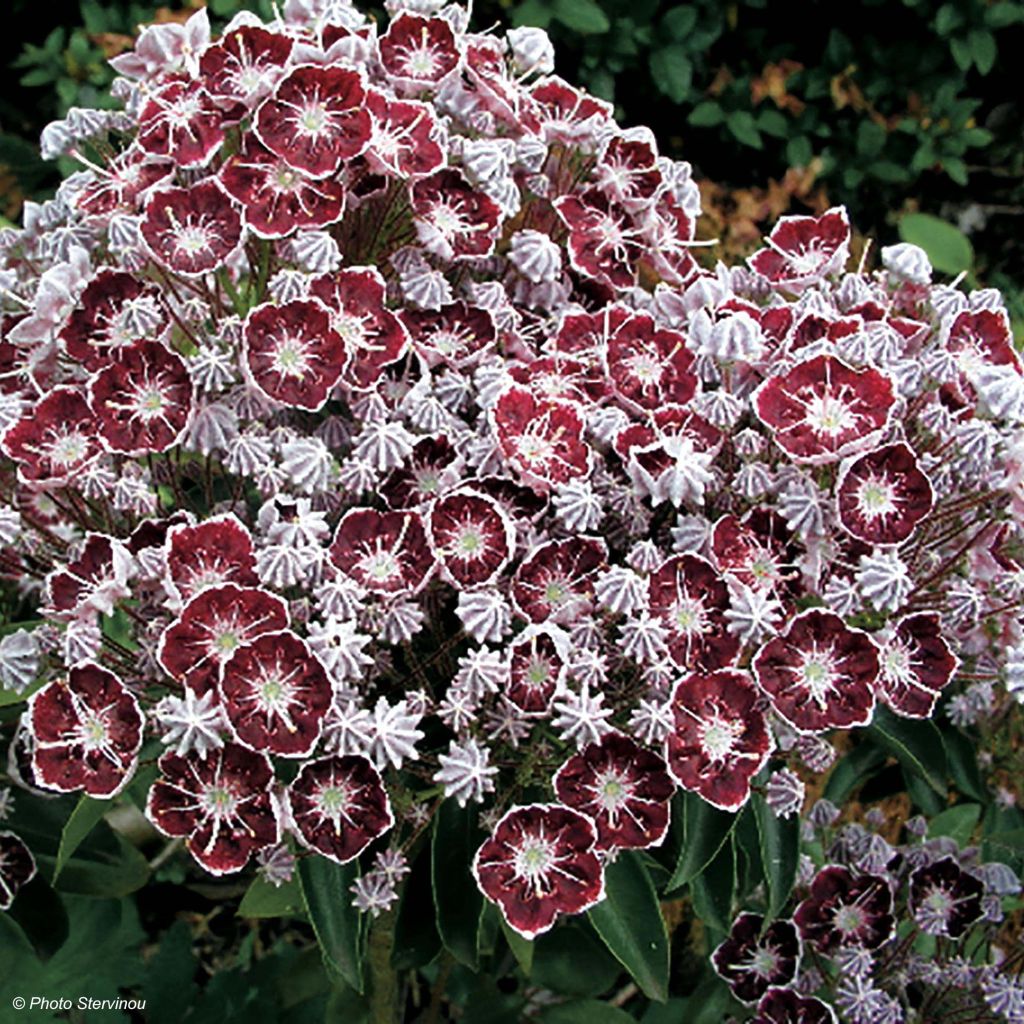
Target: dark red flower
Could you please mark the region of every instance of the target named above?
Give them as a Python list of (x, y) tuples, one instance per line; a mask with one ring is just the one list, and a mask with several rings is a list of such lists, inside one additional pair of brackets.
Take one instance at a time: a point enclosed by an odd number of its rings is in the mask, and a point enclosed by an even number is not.
[(417, 441), (412, 452), (401, 467), (393, 471), (378, 491), (392, 509), (413, 508), (436, 497), (444, 491), (443, 481), (450, 478), (453, 482), (457, 477), (456, 470), (461, 463), (457, 453), (445, 435), (424, 437)]
[(687, 347), (685, 337), (678, 332), (658, 328), (650, 314), (634, 313), (609, 335), (606, 351), (608, 376), (617, 395), (627, 406), (636, 410), (659, 410), (670, 404), (685, 405), (695, 395), (697, 377), (692, 371), (694, 357)]
[(535, 623), (548, 622), (571, 624), (587, 613), (592, 606), (594, 579), (606, 567), (607, 547), (602, 538), (575, 536), (565, 540), (548, 542), (537, 547), (519, 564), (512, 581), (512, 597), (518, 611), (528, 620)]
[(233, 733), (240, 742), (255, 749), (287, 757), (303, 757), (311, 752), (319, 738), (323, 720), (332, 701), (331, 684), (321, 663), (310, 651), (302, 639), (287, 629), (272, 633), (263, 633), (243, 646), (238, 647), (222, 667), (219, 687), (224, 708)]
[(337, 171), (342, 161), (353, 159), (365, 149), (371, 135), (371, 116), (365, 105), (365, 89), (360, 72), (345, 67), (304, 65), (294, 69), (262, 104), (255, 114), (254, 129), (261, 142), (291, 166), (316, 178), (327, 177)]
[(753, 669), (759, 684), (771, 700), (774, 710), (798, 730), (808, 732), (867, 724), (871, 719), (875, 704), (874, 690), (879, 673), (878, 649), (867, 633), (847, 627), (839, 615), (818, 609), (810, 609), (792, 618), (785, 633), (766, 642), (753, 659)]
[(665, 754), (670, 772), (683, 788), (695, 792), (712, 805), (725, 810), (736, 810), (747, 801), (750, 791), (750, 781), (767, 762), (773, 746), (761, 705), (761, 697), (749, 676), (745, 672), (723, 669), (706, 674), (694, 673), (677, 684), (672, 696), (673, 729), (665, 742)]
[(392, 82), (410, 92), (433, 91), (459, 66), (460, 56), (454, 33), (448, 22), (442, 17), (423, 17), (416, 14), (402, 13), (392, 20), (387, 30), (379, 41), (379, 52), (382, 65)]
[(409, 178), (430, 174), (444, 166), (445, 154), (438, 140), (443, 137), (431, 106), (417, 101), (392, 99), (376, 89), (367, 89), (366, 106), (373, 116), (370, 142), (364, 155), (371, 169), (379, 173)]
[(51, 682), (33, 695), (28, 704), (33, 741), (32, 766), (37, 782), (42, 786), (62, 792), (84, 791), (88, 796), (107, 799), (119, 792), (129, 781), (135, 770), (141, 745), (144, 721), (137, 699), (114, 674), (95, 664), (82, 663), (71, 668), (67, 679)]
[(478, 850), (473, 863), (473, 873), (483, 894), (498, 906), (509, 926), (529, 940), (548, 931), (559, 915), (580, 913), (599, 902), (605, 896), (602, 864), (595, 851), (597, 831), (590, 819), (574, 810), (556, 805), (534, 804), (512, 808), (498, 822), (492, 835)]
[(541, 713), (547, 710), (566, 673), (565, 662), (551, 634), (538, 630), (527, 630), (512, 643), (509, 661), (509, 673), (504, 690), (505, 696), (515, 705), (528, 714)]
[(668, 632), (669, 653), (680, 667), (690, 669), (713, 670), (731, 665), (738, 654), (740, 645), (738, 638), (728, 632), (725, 613), (729, 606), (728, 588), (721, 574), (704, 558), (690, 553), (669, 558), (648, 579), (648, 596), (651, 613), (659, 617)]
[(551, 75), (544, 78), (532, 88), (530, 94), (540, 120), (542, 132), (547, 141), (574, 144), (584, 137), (592, 134), (612, 118), (613, 110), (612, 105), (572, 86), (559, 77)]
[(758, 251), (748, 261), (753, 269), (774, 284), (797, 290), (825, 277), (842, 271), (849, 256), (850, 226), (845, 207), (834, 207), (818, 217), (808, 216), (783, 216), (778, 220), (767, 240), (767, 247)]
[(361, 756), (331, 756), (305, 763), (287, 791), (289, 810), (295, 833), (304, 846), (340, 864), (350, 862), (375, 839), (386, 832), (394, 822), (387, 793), (378, 772), (366, 758)]
[(162, 634), (157, 649), (157, 659), (166, 671), (176, 680), (203, 694), (216, 685), (220, 668), (239, 647), (250, 642), (265, 633), (281, 631), (289, 625), (287, 606), (281, 597), (258, 588), (225, 584), (205, 589), (190, 601), (179, 616)]
[(835, 1024), (836, 1019), (835, 1013), (829, 1005), (812, 996), (802, 996), (791, 989), (781, 988), (774, 988), (768, 990), (758, 1003), (756, 1016), (750, 1020), (750, 1024)]
[(225, 138), (225, 113), (218, 108), (201, 84), (184, 76), (165, 78), (165, 83), (147, 95), (139, 114), (138, 143), (148, 154), (170, 158), (181, 168), (195, 168), (205, 166), (214, 156)]
[(116, 602), (130, 595), (129, 581), (133, 568), (131, 555), (122, 542), (103, 534), (88, 533), (78, 555), (51, 573), (46, 580), (47, 614), (59, 620), (67, 621), (90, 613), (108, 615), (112, 613)]
[(766, 508), (754, 508), (741, 519), (733, 515), (722, 516), (715, 523), (712, 531), (711, 548), (713, 559), (719, 570), (749, 587), (770, 589), (777, 592), (788, 590), (796, 575), (795, 562), (796, 554), (785, 522), (774, 510)]
[(490, 197), (472, 187), (459, 170), (446, 168), (414, 181), (410, 193), (414, 222), (419, 240), (428, 251), (446, 260), (489, 255), (495, 246), (502, 212)]
[(113, 159), (95, 180), (87, 184), (74, 196), (73, 205), (90, 216), (106, 216), (119, 210), (134, 213), (139, 207), (141, 198), (148, 190), (174, 175), (175, 165), (171, 160), (154, 158), (138, 145), (132, 145)]
[(232, 514), (211, 517), (198, 525), (175, 525), (168, 533), (167, 570), (170, 589), (185, 603), (206, 588), (232, 583), (242, 586), (253, 586), (259, 582), (255, 569), (255, 558), (252, 538), (247, 528)]
[(239, 102), (250, 108), (271, 92), (284, 73), (294, 45), (293, 40), (255, 25), (243, 25), (222, 37), (218, 42), (206, 48), (199, 61), (199, 69), (203, 84), (209, 94), (223, 100)]
[(801, 953), (800, 940), (795, 926), (791, 921), (781, 919), (773, 921), (765, 928), (765, 919), (759, 914), (743, 913), (734, 921), (728, 938), (715, 949), (711, 958), (715, 970), (728, 984), (735, 997), (747, 1004), (755, 1003), (772, 987), (786, 986), (795, 979)]
[(870, 544), (898, 544), (910, 537), (917, 524), (932, 510), (933, 492), (929, 479), (919, 468), (915, 453), (905, 442), (897, 442), (868, 452), (842, 468), (836, 490), (840, 522), (851, 535)]
[(101, 454), (96, 418), (81, 389), (73, 386), (60, 386), (54, 388), (3, 435), (0, 441), (4, 452), (18, 464), (18, 477), (28, 485), (61, 485), (74, 478)]
[(402, 321), (386, 307), (386, 285), (379, 271), (373, 267), (350, 267), (313, 280), (310, 295), (321, 300), (329, 311), (331, 329), (341, 340), (347, 358), (342, 373), (342, 381), (357, 390), (368, 390), (374, 387), (382, 376), (385, 368), (399, 361), (407, 351), (409, 339)]
[(163, 835), (186, 838), (186, 845), (193, 857), (212, 874), (220, 875), (242, 870), (253, 854), (279, 841), (279, 826), (272, 798), (273, 768), (267, 756), (233, 743), (229, 743), (203, 757), (194, 751), (184, 756), (171, 751), (164, 753), (158, 763), (161, 775), (149, 790), (146, 811), (148, 818)]
[(490, 35), (479, 34), (466, 37), (465, 74), (472, 87), (473, 93), (483, 108), (514, 129), (522, 129), (520, 94), (518, 86), (509, 76), (503, 42)]
[(663, 183), (663, 176), (657, 164), (658, 156), (651, 136), (633, 132), (614, 136), (605, 144), (595, 165), (594, 176), (598, 185), (611, 201), (619, 203), (628, 208), (637, 208), (649, 205)]
[(625, 735), (616, 732), (608, 734), (596, 743), (590, 743), (579, 753), (571, 757), (560, 767), (553, 780), (556, 795), (562, 803), (588, 815), (596, 824), (598, 835), (596, 849), (647, 848), (662, 844), (669, 822), (669, 802), (676, 788), (661, 756), (641, 746)]
[(243, 326), (246, 364), (256, 387), (274, 401), (309, 411), (318, 411), (326, 402), (331, 390), (338, 381), (349, 357), (343, 339), (331, 326), (328, 308), (315, 299), (290, 301), (282, 304), (265, 303), (251, 310)]
[(574, 478), (587, 475), (590, 468), (590, 450), (583, 438), (584, 420), (576, 403), (539, 398), (525, 388), (512, 386), (502, 394), (492, 412), (494, 429), (501, 452), (527, 485), (540, 493), (547, 493), (551, 488)]
[(892, 890), (884, 878), (869, 874), (855, 874), (844, 866), (829, 865), (818, 872), (811, 885), (809, 895), (797, 907), (794, 918), (803, 939), (822, 953), (829, 954), (844, 946), (853, 945), (873, 950), (884, 944), (893, 933), (894, 927)]
[(612, 289), (624, 290), (632, 287), (636, 281), (635, 263), (642, 253), (638, 230), (630, 213), (623, 208), (609, 202), (604, 194), (594, 188), (582, 193), (562, 196), (554, 201), (555, 209), (570, 233), (567, 244), (570, 263), (576, 271)]
[(341, 219), (345, 205), (345, 189), (342, 183), (334, 179), (314, 179), (293, 168), (282, 158), (264, 147), (251, 135), (246, 135), (240, 151), (229, 158), (220, 171), (220, 180), (225, 190), (241, 204), (245, 223), (255, 234), (265, 238), (283, 238), (298, 230), (325, 226)]
[(90, 382), (89, 391), (104, 443), (110, 451), (128, 455), (138, 455), (163, 452), (176, 445), (189, 422), (194, 397), (191, 378), (183, 361), (162, 343), (149, 341), (140, 341), (118, 353), (117, 361), (99, 371)]
[(443, 575), (458, 588), (467, 588), (492, 582), (507, 564), (515, 549), (515, 530), (509, 517), (494, 499), (469, 490), (459, 490), (439, 499), (431, 506), (426, 522), (429, 543)]
[(424, 585), (435, 564), (425, 534), (421, 517), (414, 511), (379, 512), (375, 510), (358, 508), (347, 511), (339, 523), (330, 548), (330, 558), (342, 572), (367, 589), (378, 593), (391, 594), (416, 592)]
[(167, 316), (158, 304), (158, 294), (151, 285), (125, 272), (104, 269), (98, 272), (80, 295), (78, 305), (59, 334), (69, 356), (90, 371), (100, 370), (139, 340), (160, 338), (167, 326)]
[(474, 366), (483, 354), (493, 348), (497, 335), (492, 316), (487, 310), (458, 301), (444, 306), (438, 311), (403, 310), (401, 317), (409, 331), (415, 351), (432, 367), (445, 364), (461, 369)]
[(3, 830), (0, 834), (0, 910), (9, 910), (20, 889), (36, 875), (36, 864), (30, 850), (16, 834)]
[(870, 447), (886, 427), (896, 397), (892, 381), (874, 368), (853, 369), (832, 355), (818, 355), (796, 365), (784, 373), (768, 378), (753, 394), (754, 408), (759, 418), (771, 431), (776, 442), (797, 461), (813, 463), (832, 462)]
[(238, 247), (242, 236), (242, 219), (215, 179), (207, 179), (187, 188), (169, 188), (151, 193), (147, 200), (141, 233), (154, 258), (173, 272), (186, 276), (199, 276), (223, 267)]
[(962, 869), (952, 857), (945, 857), (930, 864), (917, 868), (910, 877), (909, 892), (909, 906), (916, 922), (926, 934), (959, 939), (970, 926), (982, 917), (982, 898), (985, 888), (980, 880)]
[(959, 663), (943, 636), (939, 616), (931, 612), (905, 616), (891, 629), (875, 637), (879, 650), (879, 669), (877, 687), (880, 698), (899, 715), (914, 718), (930, 718), (941, 692), (954, 676)]

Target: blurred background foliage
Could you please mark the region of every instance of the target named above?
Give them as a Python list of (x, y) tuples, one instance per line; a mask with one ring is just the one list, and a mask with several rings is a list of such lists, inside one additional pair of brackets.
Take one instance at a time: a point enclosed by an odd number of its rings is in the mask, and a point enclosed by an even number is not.
[[(813, 211), (844, 202), (861, 233), (884, 244), (895, 240), (902, 216), (921, 210), (955, 225), (962, 237), (952, 245), (969, 254), (974, 278), (1006, 291), (1018, 326), (1024, 323), (1024, 299), (1016, 280), (1024, 253), (1024, 115), (1016, 55), (1024, 50), (1024, 1), (1008, 0), (810, 0), (798, 5), (778, 0), (693, 0), (476, 0), (473, 19), (478, 29), (500, 22), (547, 27), (557, 45), (559, 73), (615, 103), (622, 123), (652, 126), (665, 153), (690, 160), (701, 180), (707, 213), (701, 234), (722, 240), (718, 256), (737, 259), (755, 247), (762, 229), (784, 213)], [(23, 199), (48, 195), (64, 168), (40, 161), (35, 147), (41, 127), (73, 105), (102, 105), (111, 76), (104, 59), (128, 47), (139, 23), (187, 17), (203, 0), (65, 0), (46, 6), (50, 22), (41, 21), (35, 0), (7, 0), (0, 107), (0, 214), (15, 219)], [(244, 7), (271, 17), (272, 0), (207, 0), (213, 22), (221, 24)]]

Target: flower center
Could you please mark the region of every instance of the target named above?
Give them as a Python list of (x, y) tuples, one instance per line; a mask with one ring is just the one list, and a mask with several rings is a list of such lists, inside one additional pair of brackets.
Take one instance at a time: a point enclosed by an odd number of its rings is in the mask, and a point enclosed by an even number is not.
[(811, 697), (817, 704), (822, 705), (829, 693), (835, 689), (835, 674), (829, 659), (822, 654), (816, 652), (805, 656), (803, 663), (798, 670), (798, 677), (800, 685), (808, 690)]
[(816, 433), (826, 435), (839, 435), (855, 426), (856, 418), (847, 404), (830, 392), (819, 395), (815, 394), (807, 401), (806, 420)]
[(731, 719), (725, 719), (717, 715), (707, 721), (701, 723), (701, 730), (700, 739), (705, 752), (713, 760), (720, 761), (729, 756), (735, 748), (744, 728), (742, 721)]
[(876, 477), (870, 477), (862, 483), (857, 495), (857, 501), (860, 512), (867, 518), (878, 518), (890, 515), (897, 511), (895, 488), (886, 480)]
[(67, 434), (59, 438), (51, 445), (49, 456), (51, 461), (58, 465), (65, 466), (77, 463), (84, 457), (88, 449), (85, 437), (76, 432)]
[(677, 602), (673, 614), (673, 620), (678, 631), (686, 635), (696, 635), (704, 633), (707, 629), (707, 612), (702, 602), (698, 599), (685, 595)]
[(513, 866), (517, 876), (526, 880), (538, 893), (542, 890), (547, 875), (555, 861), (555, 852), (552, 842), (541, 836), (525, 838), (523, 843), (515, 853)]
[(533, 689), (541, 689), (548, 683), (551, 673), (551, 666), (546, 660), (540, 657), (534, 657), (527, 665), (524, 678), (527, 686)]
[(210, 248), (210, 231), (200, 224), (178, 225), (178, 230), (175, 236), (175, 247), (178, 252), (190, 257), (198, 256)]
[(615, 820), (619, 812), (632, 795), (633, 787), (623, 773), (611, 770), (597, 776), (596, 787), (597, 799), (602, 808)]
[(853, 904), (843, 904), (835, 909), (833, 919), (833, 926), (844, 938), (855, 935), (867, 924), (867, 915), (861, 907)]
[(237, 799), (231, 790), (223, 785), (214, 785), (207, 788), (202, 796), (202, 803), (205, 810), (219, 818), (231, 817), (237, 804)]
[(300, 378), (304, 376), (310, 368), (310, 360), (307, 354), (305, 344), (297, 338), (285, 337), (280, 343), (274, 354), (274, 366), (279, 375), (283, 377), (290, 376)]
[(778, 971), (779, 957), (775, 949), (770, 946), (758, 946), (751, 952), (748, 968), (759, 977), (765, 979), (771, 978)]

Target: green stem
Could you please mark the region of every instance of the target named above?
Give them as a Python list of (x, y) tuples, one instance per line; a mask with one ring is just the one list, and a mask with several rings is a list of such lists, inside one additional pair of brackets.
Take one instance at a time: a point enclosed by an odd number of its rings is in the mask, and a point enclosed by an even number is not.
[(368, 944), (368, 958), (371, 979), (370, 992), (371, 1021), (375, 1024), (398, 1024), (398, 988), (397, 975), (391, 963), (396, 917), (396, 911), (387, 911), (374, 920), (371, 925)]

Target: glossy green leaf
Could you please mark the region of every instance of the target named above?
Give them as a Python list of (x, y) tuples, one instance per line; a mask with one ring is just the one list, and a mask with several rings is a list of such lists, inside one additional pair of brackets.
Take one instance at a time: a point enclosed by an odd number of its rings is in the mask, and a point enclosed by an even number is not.
[(326, 965), (356, 991), (362, 994), (364, 948), (359, 911), (353, 907), (350, 888), (359, 874), (358, 861), (353, 861), (345, 865), (339, 865), (321, 856), (311, 856), (300, 859), (298, 872), (304, 904), (314, 930)]
[(987, 787), (983, 779), (978, 765), (975, 745), (957, 728), (945, 722), (940, 728), (947, 757), (950, 774), (957, 789), (964, 795), (979, 801), (985, 801), (988, 796)]
[(982, 809), (981, 805), (973, 803), (955, 805), (943, 811), (930, 820), (928, 830), (928, 837), (946, 836), (955, 840), (961, 848), (969, 845), (975, 828), (980, 820)]
[(535, 945), (533, 941), (526, 939), (508, 925), (502, 916), (501, 921), (501, 929), (511, 951), (524, 975), (529, 977), (532, 971)]
[(567, 27), (582, 34), (600, 34), (607, 33), (611, 27), (607, 16), (601, 6), (593, 0), (553, 0), (552, 11), (555, 18)]
[(304, 912), (303, 896), (298, 883), (295, 879), (277, 886), (261, 876), (257, 876), (252, 882), (243, 897), (238, 909), (238, 916), (252, 918), (267, 918), (296, 916)]
[(544, 1024), (635, 1024), (634, 1018), (623, 1010), (597, 1000), (578, 1000), (549, 1007), (541, 1014), (540, 1019)]
[(99, 800), (83, 795), (62, 830), (54, 870), (54, 878), (55, 882), (71, 857), (100, 820), (111, 805), (109, 800)]
[(946, 795), (947, 763), (941, 734), (931, 721), (918, 721), (900, 718), (881, 705), (876, 709), (874, 722), (865, 730), (871, 741), (900, 761), (904, 768), (917, 776), (942, 797)]
[(674, 102), (681, 103), (689, 96), (693, 74), (693, 65), (684, 46), (680, 44), (670, 44), (655, 51), (651, 54), (649, 65), (652, 78), (660, 91)]
[(624, 850), (605, 869), (605, 899), (589, 911), (590, 921), (610, 951), (628, 971), (641, 990), (650, 998), (663, 1002), (668, 994), (669, 951), (668, 940), (656, 892), (639, 854)]
[(38, 873), (32, 880), (22, 887), (8, 912), (12, 920), (18, 923), (40, 960), (46, 961), (60, 949), (68, 938), (69, 930), (68, 918), (62, 899)]
[(679, 889), (701, 873), (727, 841), (737, 821), (737, 815), (717, 809), (694, 793), (681, 791), (672, 800), (672, 830), (682, 832), (679, 840), (680, 854), (674, 870), (666, 888), (667, 893)]
[(732, 135), (743, 144), (756, 149), (763, 149), (763, 143), (754, 118), (753, 114), (746, 110), (737, 110), (729, 113), (726, 117), (726, 126)]
[(788, 900), (794, 886), (799, 862), (800, 844), (800, 819), (795, 813), (784, 819), (777, 817), (760, 794), (754, 794), (751, 799), (751, 805), (757, 829), (760, 858), (768, 892), (767, 919), (774, 919), (780, 915)]
[(884, 750), (872, 743), (860, 743), (849, 753), (836, 762), (827, 780), (823, 796), (838, 806), (842, 804), (856, 789), (870, 778), (885, 765), (886, 757)]
[(432, 839), (432, 883), (437, 928), (443, 944), (459, 962), (475, 970), (478, 963), (478, 937), (483, 898), (471, 871), (472, 860), (484, 837), (477, 826), (477, 808), (471, 804), (462, 809), (454, 799), (447, 799), (441, 805), (435, 817)]
[(429, 843), (424, 845), (412, 861), (410, 873), (403, 887), (395, 925), (391, 962), (396, 969), (405, 970), (421, 967), (429, 963), (441, 951), (441, 940), (436, 927), (432, 890), (431, 871), (431, 851)]
[(974, 253), (970, 241), (957, 227), (929, 214), (921, 213), (911, 213), (903, 216), (898, 223), (899, 234), (902, 240), (919, 246), (927, 253), (934, 268), (943, 273), (953, 275), (970, 270), (974, 263)]
[(619, 965), (584, 917), (564, 923), (534, 940), (534, 954), (530, 983), (566, 996), (601, 996), (615, 984), (620, 974)]
[(736, 855), (731, 835), (729, 841), (723, 844), (713, 859), (690, 884), (694, 909), (698, 917), (713, 929), (723, 934), (728, 932), (732, 922), (732, 907), (736, 884)]
[(713, 127), (722, 123), (725, 116), (724, 112), (719, 104), (713, 101), (705, 101), (700, 103), (692, 110), (687, 119), (690, 124), (697, 127)]

